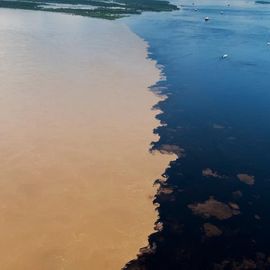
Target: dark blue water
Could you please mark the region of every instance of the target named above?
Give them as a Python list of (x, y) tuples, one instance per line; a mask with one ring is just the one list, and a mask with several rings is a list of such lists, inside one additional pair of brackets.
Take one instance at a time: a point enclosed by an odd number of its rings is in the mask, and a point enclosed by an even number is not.
[[(154, 131), (160, 135), (160, 140), (152, 145), (154, 149), (176, 152), (180, 157), (165, 171), (166, 182), (159, 182), (160, 190), (155, 199), (158, 204), (159, 220), (163, 227), (149, 237), (149, 248), (142, 251), (138, 259), (129, 264), (128, 269), (174, 270), (203, 269), (270, 269), (270, 42), (270, 4), (257, 4), (253, 1), (201, 1), (192, 5), (192, 1), (181, 1), (182, 9), (171, 13), (151, 13), (127, 20), (132, 29), (149, 43), (150, 57), (156, 60), (162, 66), (166, 80), (158, 83), (154, 88), (169, 97), (156, 105), (162, 112), (158, 117), (163, 125)], [(211, 19), (207, 22), (203, 19), (207, 16)], [(226, 53), (228, 58), (222, 58)]]

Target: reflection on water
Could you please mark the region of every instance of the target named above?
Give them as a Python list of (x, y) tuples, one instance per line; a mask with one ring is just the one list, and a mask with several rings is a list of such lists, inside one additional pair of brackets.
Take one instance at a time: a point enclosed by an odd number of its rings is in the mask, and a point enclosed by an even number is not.
[[(182, 7), (180, 11), (160, 15), (150, 14), (134, 19), (127, 19), (135, 31), (149, 42), (152, 55), (164, 69), (167, 81), (159, 84), (163, 93), (169, 95), (167, 100), (160, 102), (158, 107), (164, 112), (158, 118), (165, 124), (156, 131), (161, 137), (155, 147), (160, 148), (168, 144), (185, 150), (184, 154), (166, 171), (167, 183), (161, 183), (161, 190), (170, 190), (170, 193), (159, 192), (155, 201), (160, 203), (159, 212), (162, 230), (150, 236), (151, 250), (132, 263), (128, 269), (174, 270), (185, 269), (206, 270), (215, 269), (270, 269), (270, 217), (269, 213), (270, 171), (270, 124), (269, 120), (270, 110), (270, 48), (268, 44), (270, 40), (270, 5), (257, 4), (253, 1), (195, 1), (194, 5), (189, 1), (181, 1)], [(203, 20), (207, 15), (210, 21)], [(226, 53), (228, 58), (222, 58)]]
[(5, 9), (0, 11), (0, 219), (0, 270), (64, 270), (84, 269), (99, 270), (104, 269), (119, 270), (124, 263), (134, 257), (140, 247), (146, 244), (147, 236), (151, 231), (156, 217), (151, 198), (153, 194), (152, 181), (162, 173), (169, 160), (169, 156), (151, 155), (148, 151), (150, 142), (155, 138), (151, 131), (158, 124), (154, 117), (155, 113), (150, 107), (159, 100), (146, 88), (159, 79), (159, 73), (152, 62), (145, 59), (146, 51), (145, 44), (124, 26), (116, 23), (57, 14), (50, 14), (39, 12), (13, 11)]

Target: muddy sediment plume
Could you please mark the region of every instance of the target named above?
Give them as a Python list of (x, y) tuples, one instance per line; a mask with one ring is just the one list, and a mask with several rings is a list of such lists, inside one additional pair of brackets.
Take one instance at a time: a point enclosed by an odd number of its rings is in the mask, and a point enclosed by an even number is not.
[(147, 243), (147, 236), (152, 232), (157, 216), (152, 200), (157, 188), (153, 186), (153, 181), (161, 176), (173, 156), (149, 153), (150, 143), (158, 138), (152, 131), (159, 124), (155, 117), (157, 111), (150, 110), (160, 99), (147, 88), (160, 79), (160, 74), (153, 61), (147, 59), (147, 45), (124, 25), (119, 23), (48, 13), (7, 10), (0, 10), (0, 96), (0, 120), (1, 124), (0, 153), (0, 270), (47, 270), (60, 269), (101, 270), (105, 269), (118, 270), (128, 261), (135, 257), (139, 249)]

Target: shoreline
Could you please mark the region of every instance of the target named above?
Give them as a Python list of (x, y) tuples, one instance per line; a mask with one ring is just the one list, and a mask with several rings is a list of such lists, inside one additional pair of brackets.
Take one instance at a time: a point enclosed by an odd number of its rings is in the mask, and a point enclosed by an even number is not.
[[(109, 265), (111, 270), (119, 269), (136, 257), (140, 248), (147, 245), (147, 238), (154, 230), (157, 214), (151, 199), (156, 193), (156, 189), (152, 185), (155, 179), (159, 178), (172, 159), (171, 155), (149, 154), (150, 142), (159, 139), (152, 132), (160, 123), (155, 117), (158, 112), (150, 109), (161, 99), (148, 89), (161, 78), (155, 62), (150, 60), (147, 51), (147, 44), (122, 23), (50, 13), (27, 12), (27, 19), (22, 11), (11, 11), (1, 10), (0, 30), (6, 38), (2, 44), (3, 62), (9, 60), (9, 65), (3, 65), (0, 77), (6, 83), (0, 87), (5, 99), (1, 101), (1, 119), (4, 129), (0, 143), (1, 178), (1, 204), (6, 206), (1, 211), (0, 228), (2, 232), (1, 241), (6, 248), (1, 250), (1, 267), (6, 270), (36, 269), (42, 266), (45, 270), (62, 268), (68, 270), (76, 268), (97, 270), (104, 269)], [(19, 48), (14, 40), (20, 32), (26, 43)], [(8, 253), (17, 256), (17, 261), (9, 259)], [(46, 44), (42, 42), (52, 37)]]
[(139, 15), (146, 11), (157, 12), (168, 11), (172, 11), (178, 9), (177, 6), (173, 5), (168, 1), (159, 1), (153, 0), (148, 2), (147, 0), (142, 2), (138, 1), (134, 3), (134, 1), (130, 0), (116, 2), (104, 1), (95, 1), (89, 0), (86, 5), (85, 1), (78, 0), (69, 2), (69, 5), (64, 1), (58, 0), (54, 2), (52, 1), (40, 3), (33, 1), (28, 1), (20, 0), (15, 2), (11, 0), (0, 0), (0, 8), (5, 8), (26, 10), (39, 11), (76, 15), (87, 17), (97, 18), (110, 20), (114, 20), (136, 14)]

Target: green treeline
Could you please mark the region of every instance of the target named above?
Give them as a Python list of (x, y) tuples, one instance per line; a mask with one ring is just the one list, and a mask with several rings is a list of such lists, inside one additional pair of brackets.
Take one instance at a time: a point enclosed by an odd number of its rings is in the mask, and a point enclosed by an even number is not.
[[(0, 8), (26, 9), (27, 10), (37, 10), (53, 12), (59, 12), (68, 14), (85, 16), (108, 19), (115, 19), (132, 14), (140, 14), (145, 11), (161, 12), (162, 11), (172, 11), (177, 9), (177, 7), (165, 0), (119, 0), (115, 1), (107, 0), (50, 0), (40, 0), (36, 1), (32, 0), (0, 0)], [(83, 8), (80, 7), (83, 5)]]

